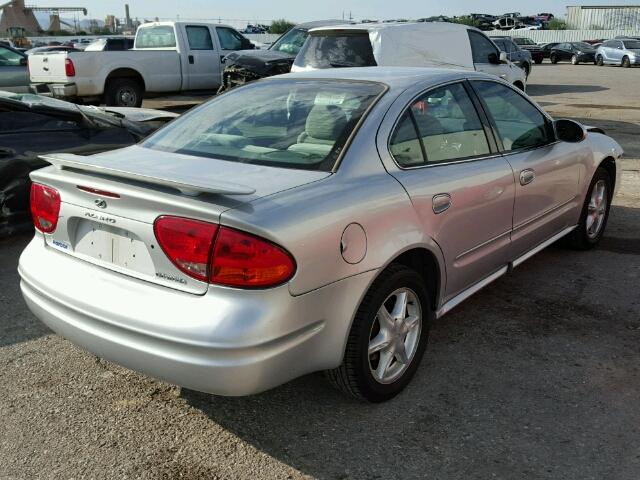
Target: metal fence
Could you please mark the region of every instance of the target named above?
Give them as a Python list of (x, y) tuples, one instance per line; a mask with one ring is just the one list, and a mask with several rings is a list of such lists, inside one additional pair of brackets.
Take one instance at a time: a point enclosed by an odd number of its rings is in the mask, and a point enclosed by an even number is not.
[(563, 42), (571, 42), (587, 40), (602, 39), (611, 39), (617, 36), (640, 36), (640, 30), (524, 30), (520, 29), (500, 32), (497, 31), (485, 32), (490, 35), (507, 35), (519, 37), (526, 37), (531, 39), (538, 43)]

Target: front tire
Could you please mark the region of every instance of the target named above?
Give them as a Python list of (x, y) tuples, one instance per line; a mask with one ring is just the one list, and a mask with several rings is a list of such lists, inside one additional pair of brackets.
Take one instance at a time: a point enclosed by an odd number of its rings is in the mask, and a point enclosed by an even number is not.
[(552, 64), (556, 64), (558, 63), (558, 59), (556, 55), (551, 55), (550, 58), (550, 60)]
[(143, 89), (139, 82), (133, 78), (116, 78), (109, 81), (105, 89), (105, 103), (107, 106), (126, 107), (141, 107), (143, 100)]
[(376, 279), (365, 296), (355, 316), (348, 338), (342, 365), (335, 369), (326, 372), (328, 378), (339, 390), (360, 400), (377, 403), (392, 399), (405, 388), (415, 373), (426, 348), (430, 323), (433, 316), (426, 287), (422, 278), (416, 271), (399, 264), (392, 264)]
[(596, 59), (596, 65), (598, 66), (602, 66), (604, 65), (604, 61), (602, 55), (598, 55)]
[(622, 67), (627, 68), (629, 68), (631, 65), (630, 60), (628, 56), (624, 56), (622, 60)]
[(572, 66), (573, 65), (578, 65), (580, 63), (577, 56), (575, 55), (573, 55), (571, 59)]
[(612, 195), (612, 180), (607, 170), (600, 166), (596, 171), (590, 185), (583, 207), (577, 228), (567, 237), (568, 243), (570, 247), (582, 250), (587, 250), (596, 246), (603, 236), (609, 216), (610, 206)]

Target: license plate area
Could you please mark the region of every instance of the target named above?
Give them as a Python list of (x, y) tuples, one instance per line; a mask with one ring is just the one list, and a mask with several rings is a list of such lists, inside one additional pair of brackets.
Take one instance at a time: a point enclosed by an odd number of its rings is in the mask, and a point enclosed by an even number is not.
[(121, 268), (130, 269), (139, 273), (151, 275), (155, 273), (154, 266), (146, 245), (137, 235), (125, 229), (120, 228), (86, 219), (80, 219), (77, 223), (74, 249), (77, 254), (86, 256), (102, 262), (108, 263)]

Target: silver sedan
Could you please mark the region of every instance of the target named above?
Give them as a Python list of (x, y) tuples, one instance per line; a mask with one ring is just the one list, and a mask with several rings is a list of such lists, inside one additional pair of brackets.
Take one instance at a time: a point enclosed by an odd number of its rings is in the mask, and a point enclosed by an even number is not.
[(602, 237), (620, 171), (621, 147), (601, 131), (566, 120), (553, 120), (522, 92), (494, 77), (474, 72), (415, 68), (357, 68), (291, 74), (263, 80), (221, 95), (184, 115), (137, 146), (88, 157), (60, 154), (47, 157), (52, 166), (32, 173), (32, 211), (37, 233), (20, 258), (21, 287), (29, 308), (54, 331), (94, 353), (128, 367), (189, 388), (224, 395), (245, 395), (263, 391), (308, 373), (324, 369), (339, 388), (360, 399), (377, 403), (394, 397), (410, 382), (425, 352), (430, 322), (558, 239), (579, 250), (593, 248)]

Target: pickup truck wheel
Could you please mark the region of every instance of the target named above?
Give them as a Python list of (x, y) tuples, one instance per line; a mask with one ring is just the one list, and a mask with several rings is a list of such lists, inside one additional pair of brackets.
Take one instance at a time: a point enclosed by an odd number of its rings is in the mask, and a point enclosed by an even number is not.
[(143, 90), (140, 84), (137, 80), (129, 78), (117, 78), (109, 81), (105, 90), (105, 103), (107, 106), (128, 107), (139, 107), (142, 105), (143, 95)]
[(596, 246), (601, 239), (604, 233), (608, 219), (612, 194), (612, 182), (609, 174), (605, 168), (599, 167), (596, 171), (590, 185), (583, 207), (577, 228), (567, 237), (567, 242), (570, 247), (582, 250), (587, 250)]
[(348, 339), (342, 365), (336, 369), (326, 372), (328, 378), (340, 390), (360, 400), (377, 403), (391, 399), (404, 389), (415, 373), (426, 348), (429, 326), (433, 313), (430, 307), (429, 296), (423, 280), (417, 272), (403, 265), (392, 264), (376, 279), (365, 296), (355, 316)]

